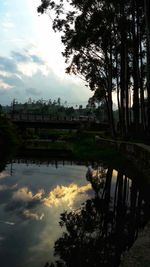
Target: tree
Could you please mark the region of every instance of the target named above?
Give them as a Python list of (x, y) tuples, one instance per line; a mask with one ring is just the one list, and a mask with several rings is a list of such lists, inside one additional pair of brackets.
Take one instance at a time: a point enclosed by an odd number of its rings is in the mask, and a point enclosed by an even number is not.
[(0, 116), (2, 113), (3, 109), (1, 103), (0, 106)]
[(144, 0), (144, 5), (145, 17), (146, 27), (147, 47), (147, 86), (148, 102), (148, 129), (150, 132), (150, 15), (149, 17), (150, 4), (149, 0)]
[[(62, 41), (64, 45), (64, 55), (69, 65), (67, 69), (67, 73), (73, 73), (82, 77), (88, 83), (90, 88), (94, 91), (94, 95), (103, 95), (107, 105), (107, 111), (113, 138), (115, 135), (115, 131), (113, 113), (113, 91), (117, 91), (117, 96), (119, 115), (119, 122), (122, 137), (137, 137), (141, 133), (140, 128), (144, 133), (148, 133), (150, 126), (150, 77), (149, 47), (150, 25), (148, 13), (149, 1), (129, 0), (122, 1), (118, 0), (75, 0), (67, 1), (70, 5), (70, 9), (65, 10), (65, 0), (59, 0), (57, 5), (53, 0), (42, 0), (38, 10), (41, 14), (48, 10), (54, 13), (53, 29), (62, 32)], [(145, 100), (148, 99), (148, 109), (146, 109)], [(147, 72), (145, 66), (145, 65), (147, 65)]]
[[(65, 212), (60, 215), (60, 226), (65, 228), (63, 234), (55, 243), (54, 250), (54, 254), (57, 258), (56, 262), (46, 266), (49, 267), (77, 267), (75, 266), (84, 267), (94, 267), (98, 266), (109, 267), (114, 267), (119, 266), (122, 253), (126, 250), (131, 247), (138, 235), (138, 229), (147, 223), (149, 219), (149, 193), (147, 189), (145, 195), (144, 191), (137, 184), (135, 179), (129, 181), (128, 177), (119, 171), (118, 172), (115, 182), (112, 179), (112, 168), (107, 168), (101, 167), (101, 171), (99, 171), (97, 176), (87, 176), (88, 180), (91, 184), (95, 195), (92, 199), (89, 199), (76, 211)], [(114, 190), (111, 189), (113, 185)]]

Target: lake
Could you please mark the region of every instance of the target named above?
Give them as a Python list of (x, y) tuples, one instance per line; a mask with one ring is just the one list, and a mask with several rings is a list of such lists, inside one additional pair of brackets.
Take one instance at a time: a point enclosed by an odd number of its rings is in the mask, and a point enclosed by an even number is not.
[(107, 266), (115, 267), (119, 266), (121, 256), (123, 252), (131, 247), (138, 235), (138, 231), (146, 224), (150, 217), (150, 208), (149, 185), (139, 183), (139, 180), (134, 177), (129, 177), (125, 174), (112, 168), (101, 162), (92, 164), (94, 171), (92, 176), (87, 175), (87, 164), (76, 162), (49, 160), (51, 161), (29, 160), (19, 159), (7, 164), (5, 168), (0, 174), (0, 254), (1, 266), (8, 267), (35, 267), (54, 266), (48, 264), (55, 263), (55, 266)]

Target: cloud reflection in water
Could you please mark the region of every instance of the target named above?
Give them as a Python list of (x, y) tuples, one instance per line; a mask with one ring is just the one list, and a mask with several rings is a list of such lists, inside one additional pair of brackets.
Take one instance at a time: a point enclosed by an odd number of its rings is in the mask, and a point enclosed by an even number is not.
[(3, 179), (9, 176), (9, 173), (5, 171), (4, 171), (0, 173), (0, 179)]
[(41, 221), (44, 217), (44, 212), (40, 213), (39, 213), (38, 209), (40, 205), (43, 205), (47, 207), (52, 208), (52, 207), (56, 208), (59, 206), (64, 206), (67, 208), (72, 208), (72, 207), (76, 200), (77, 196), (81, 198), (82, 198), (82, 194), (84, 194), (90, 190), (91, 190), (91, 184), (88, 183), (88, 184), (80, 186), (77, 185), (72, 183), (67, 186), (58, 185), (51, 191), (46, 196), (44, 191), (45, 190), (41, 189), (35, 194), (27, 187), (23, 187), (14, 192), (13, 193), (11, 199), (8, 204), (7, 204), (5, 209), (10, 212), (15, 211), (18, 215), (24, 219), (29, 220), (37, 220)]
[(44, 198), (43, 201), (44, 205), (49, 206), (47, 207), (57, 206), (61, 204), (62, 202), (66, 202), (68, 207), (71, 207), (74, 201), (78, 194), (86, 193), (87, 191), (91, 189), (91, 184), (84, 185), (79, 187), (77, 184), (71, 184), (68, 186), (59, 186), (59, 185), (54, 188), (54, 190), (49, 193), (48, 197)]
[(0, 191), (11, 190), (12, 190), (16, 189), (18, 185), (17, 184), (10, 186), (8, 186), (4, 184), (5, 185), (0, 185)]

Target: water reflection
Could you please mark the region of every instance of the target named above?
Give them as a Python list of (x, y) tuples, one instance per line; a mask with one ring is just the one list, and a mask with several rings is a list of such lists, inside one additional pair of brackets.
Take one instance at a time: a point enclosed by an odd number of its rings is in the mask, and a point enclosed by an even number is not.
[(135, 179), (130, 179), (119, 171), (115, 171), (111, 168), (106, 168), (99, 166), (92, 172), (89, 168), (86, 176), (92, 187), (96, 195), (91, 199), (88, 199), (81, 207), (75, 211), (66, 211), (61, 214), (60, 219), (60, 226), (65, 228), (65, 230), (61, 237), (55, 242), (54, 250), (54, 254), (58, 259), (52, 263), (46, 263), (45, 267), (70, 267), (81, 266), (92, 267), (96, 266), (111, 267), (117, 267), (120, 263), (120, 258), (123, 252), (131, 247), (137, 237), (139, 229), (145, 225), (150, 216), (150, 204), (149, 189), (146, 185), (144, 187), (137, 183)]
[[(149, 186), (139, 184), (135, 178), (130, 179), (121, 172), (100, 164), (94, 168), (94, 171), (89, 168), (86, 176), (87, 167), (85, 165), (72, 162), (50, 160), (48, 163), (46, 162), (24, 160), (14, 161), (0, 173), (0, 251), (1, 265), (7, 267), (42, 267), (48, 259), (47, 266), (65, 267), (84, 266), (88, 267), (99, 266), (118, 267), (121, 253), (129, 248), (137, 237), (139, 229), (147, 222), (150, 216), (150, 207)], [(59, 219), (61, 228), (58, 226)]]
[[(39, 210), (39, 206), (42, 205), (49, 207), (49, 208), (63, 206), (63, 205), (68, 209), (72, 209), (74, 203), (76, 198), (80, 196), (81, 194), (85, 194), (87, 191), (91, 189), (91, 185), (89, 184), (81, 186), (72, 183), (67, 186), (58, 185), (52, 190), (51, 190), (47, 195), (43, 189), (41, 189), (35, 194), (30, 190), (26, 187), (22, 187), (15, 191), (14, 191), (10, 200), (5, 206), (5, 210), (10, 212), (14, 212), (16, 211), (18, 215), (25, 219), (40, 220), (44, 219), (44, 213), (39, 214), (36, 210), (36, 206)], [(12, 189), (17, 189), (17, 185), (13, 186), (12, 185)]]
[(1, 265), (7, 267), (9, 266), (14, 267), (39, 267), (44, 265), (45, 259), (53, 260), (53, 251), (54, 241), (60, 236), (62, 232), (58, 225), (59, 215), (65, 210), (77, 209), (84, 202), (89, 198), (92, 190), (91, 184), (85, 180), (85, 175), (86, 167), (82, 165), (64, 163), (44, 165), (46, 164), (39, 165), (36, 161), (30, 165), (29, 161), (24, 163), (14, 163), (14, 160), (13, 163), (8, 165), (0, 174), (0, 251)]

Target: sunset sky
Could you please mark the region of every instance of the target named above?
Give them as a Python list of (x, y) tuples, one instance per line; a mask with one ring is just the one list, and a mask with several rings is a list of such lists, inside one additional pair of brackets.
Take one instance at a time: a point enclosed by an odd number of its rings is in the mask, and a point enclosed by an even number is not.
[(1, 0), (0, 11), (1, 20), (0, 21), (1, 26), (0, 29), (1, 33), (0, 52), (0, 104), (4, 105), (9, 104), (14, 98), (20, 102), (25, 102), (30, 98), (34, 100), (42, 98), (45, 100), (61, 98), (62, 102), (67, 101), (69, 107), (81, 104), (86, 106), (88, 99), (92, 94), (89, 89), (85, 85), (85, 83), (78, 78), (65, 74), (65, 68), (64, 59), (61, 54), (63, 50), (60, 39), (60, 35), (53, 32), (51, 28), (51, 21), (49, 17), (45, 15), (41, 16), (37, 15), (37, 7), (40, 3), (40, 0)]

